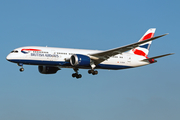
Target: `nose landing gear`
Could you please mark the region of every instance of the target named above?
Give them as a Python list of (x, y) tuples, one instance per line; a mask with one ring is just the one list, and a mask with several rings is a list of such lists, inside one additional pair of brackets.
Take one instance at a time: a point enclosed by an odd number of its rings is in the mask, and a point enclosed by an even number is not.
[(20, 72), (22, 72), (24, 71), (23, 64), (23, 63), (18, 63), (18, 66), (21, 66), (20, 70), (19, 68)]

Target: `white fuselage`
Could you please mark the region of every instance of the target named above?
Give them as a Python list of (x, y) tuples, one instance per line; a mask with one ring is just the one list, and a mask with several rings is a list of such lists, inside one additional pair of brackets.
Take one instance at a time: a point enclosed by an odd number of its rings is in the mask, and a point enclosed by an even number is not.
[[(21, 47), (14, 50), (14, 52), (10, 53), (7, 57), (6, 59), (9, 61), (16, 63), (20, 63), (30, 65), (38, 65), (55, 66), (65, 68), (73, 68), (69, 61), (70, 57), (74, 54), (78, 54), (87, 55), (96, 53), (103, 52), (98, 50), (94, 50), (74, 49), (62, 48), (48, 47), (28, 46), (26, 47)], [(127, 52), (125, 53), (124, 53), (113, 56), (97, 65), (95, 69), (115, 69), (113, 70), (119, 69), (132, 68), (149, 64), (151, 63), (143, 61), (141, 60), (146, 59), (144, 56), (141, 56), (133, 54)], [(85, 67), (81, 66), (79, 68), (85, 69), (89, 69), (92, 67)]]

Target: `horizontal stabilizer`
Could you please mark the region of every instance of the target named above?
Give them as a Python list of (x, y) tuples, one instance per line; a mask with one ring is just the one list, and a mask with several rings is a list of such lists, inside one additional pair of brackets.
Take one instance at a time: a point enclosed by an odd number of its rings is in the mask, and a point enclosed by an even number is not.
[(164, 57), (169, 55), (173, 55), (175, 53), (168, 53), (170, 54), (166, 54), (162, 55), (149, 58), (141, 60), (144, 61), (149, 61), (150, 60), (159, 58)]

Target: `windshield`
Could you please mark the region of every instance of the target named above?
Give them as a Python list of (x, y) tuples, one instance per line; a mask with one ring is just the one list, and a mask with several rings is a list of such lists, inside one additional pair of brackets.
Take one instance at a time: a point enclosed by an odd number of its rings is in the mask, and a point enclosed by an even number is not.
[(12, 53), (18, 53), (18, 51), (17, 50), (13, 50), (13, 51), (10, 52)]

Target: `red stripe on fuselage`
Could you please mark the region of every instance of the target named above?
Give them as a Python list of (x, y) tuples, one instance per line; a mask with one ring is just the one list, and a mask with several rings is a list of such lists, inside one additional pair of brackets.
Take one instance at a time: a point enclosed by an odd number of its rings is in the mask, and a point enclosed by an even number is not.
[(23, 50), (28, 51), (42, 51), (38, 49), (23, 49), (20, 51), (25, 51)]

